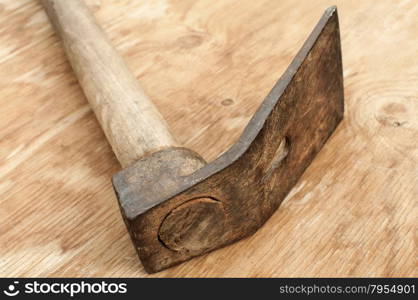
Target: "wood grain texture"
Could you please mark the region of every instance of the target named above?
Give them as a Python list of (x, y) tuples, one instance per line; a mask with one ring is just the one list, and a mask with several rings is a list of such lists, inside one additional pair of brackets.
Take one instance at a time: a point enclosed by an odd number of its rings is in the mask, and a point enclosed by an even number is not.
[(40, 0), (63, 43), (68, 58), (82, 88), (116, 156), (123, 167), (129, 166), (145, 155), (166, 148), (178, 145), (169, 130), (165, 121), (154, 105), (143, 92), (135, 77), (115, 50), (83, 0)]
[[(416, 1), (334, 1), (322, 0), (298, 2), (289, 0), (279, 1), (205, 1), (87, 1), (117, 50), (123, 56), (182, 144), (202, 154), (210, 162), (234, 143), (264, 97), (288, 65), (326, 7), (336, 3), (339, 10), (344, 70), (346, 109), (345, 119), (274, 215), (253, 237), (152, 276), (418, 276), (417, 252), (418, 246), (417, 218), (418, 212), (418, 70), (416, 63), (418, 24), (418, 6)], [(0, 91), (1, 95), (0, 160), (0, 276), (145, 276), (122, 221), (109, 179), (120, 167), (83, 95), (64, 54), (62, 47), (39, 3), (31, 0), (2, 0), (0, 4)]]
[(226, 152), (214, 161), (186, 176), (177, 176), (183, 164), (180, 152), (186, 154), (189, 161), (195, 155), (172, 148), (158, 152), (139, 161), (113, 176), (112, 182), (120, 204), (122, 214), (140, 259), (146, 271), (155, 273), (195, 257), (231, 244), (255, 233), (274, 213), (340, 123), (344, 112), (344, 98), (341, 49), (337, 12), (335, 6), (326, 10), (290, 65), (268, 94), (244, 130), (238, 141)]

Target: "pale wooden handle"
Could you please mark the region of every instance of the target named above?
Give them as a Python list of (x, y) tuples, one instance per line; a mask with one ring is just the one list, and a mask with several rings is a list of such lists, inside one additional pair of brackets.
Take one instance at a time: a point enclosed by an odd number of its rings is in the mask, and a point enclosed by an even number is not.
[(146, 154), (165, 148), (178, 145), (170, 133), (167, 124), (154, 105), (146, 96), (140, 87), (136, 79), (112, 46), (83, 1), (79, 0), (41, 0), (43, 5), (62, 40), (68, 57), (87, 98), (99, 121), (118, 159), (123, 167), (128, 166)]

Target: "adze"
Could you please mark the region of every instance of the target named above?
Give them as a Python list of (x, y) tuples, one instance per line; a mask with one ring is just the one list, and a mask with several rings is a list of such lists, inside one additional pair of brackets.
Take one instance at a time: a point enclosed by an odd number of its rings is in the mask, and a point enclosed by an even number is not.
[(274, 212), (343, 118), (344, 104), (342, 66), (339, 27), (336, 7), (328, 8), (288, 68), (271, 90), (245, 129), (238, 141), (225, 153), (211, 163), (207, 163), (195, 151), (179, 146), (163, 118), (141, 89), (131, 72), (112, 46), (82, 0), (42, 0), (43, 5), (62, 40), (71, 65), (98, 120), (123, 170), (114, 175), (112, 180), (123, 218), (139, 256), (147, 272), (156, 272), (185, 261), (191, 258), (235, 242), (254, 233)]

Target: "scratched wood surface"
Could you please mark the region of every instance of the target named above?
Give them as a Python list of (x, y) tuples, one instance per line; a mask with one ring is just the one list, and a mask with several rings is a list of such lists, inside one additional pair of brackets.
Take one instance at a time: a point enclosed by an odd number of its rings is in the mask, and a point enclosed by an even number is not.
[[(290, 62), (326, 7), (335, 3), (339, 10), (342, 37), (346, 106), (345, 119), (276, 213), (253, 237), (152, 276), (418, 276), (418, 63), (418, 4), (415, 0), (313, 1), (194, 1), (119, 1), (87, 1), (119, 52), (126, 60), (147, 93), (155, 102), (181, 143), (201, 153), (209, 162), (221, 154), (236, 140), (266, 94)], [(120, 215), (109, 178), (120, 168), (65, 58), (62, 46), (36, 0), (1, 0), (0, 8), (0, 276), (147, 276), (138, 260)]]

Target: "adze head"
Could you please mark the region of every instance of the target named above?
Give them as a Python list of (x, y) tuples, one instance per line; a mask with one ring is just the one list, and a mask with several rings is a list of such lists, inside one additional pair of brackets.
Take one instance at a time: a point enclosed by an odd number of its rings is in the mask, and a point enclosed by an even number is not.
[(275, 211), (327, 140), (343, 117), (344, 103), (342, 67), (338, 18), (336, 8), (331, 6), (324, 14), (288, 68), (267, 96), (245, 129), (241, 137), (229, 150), (214, 161), (208, 164), (197, 154), (185, 148), (169, 148), (155, 153), (138, 161), (113, 176), (113, 183), (124, 219), (141, 261), (148, 272), (156, 272), (202, 254), (235, 242), (255, 232)]

